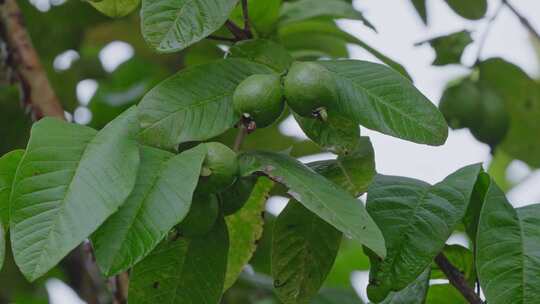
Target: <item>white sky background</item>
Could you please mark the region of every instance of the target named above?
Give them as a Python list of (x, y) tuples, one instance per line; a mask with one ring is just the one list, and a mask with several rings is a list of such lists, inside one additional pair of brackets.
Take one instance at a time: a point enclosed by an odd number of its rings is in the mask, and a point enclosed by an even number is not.
[[(447, 81), (467, 73), (467, 69), (456, 65), (437, 67), (430, 66), (435, 54), (429, 45), (414, 47), (415, 43), (432, 37), (466, 29), (473, 31), (473, 36), (477, 41), (485, 29), (485, 21), (473, 22), (459, 17), (441, 0), (428, 0), (429, 27), (425, 27), (408, 0), (356, 0), (354, 3), (377, 28), (379, 33), (374, 33), (359, 22), (343, 20), (339, 22), (343, 28), (404, 65), (412, 76), (417, 87), (434, 102), (438, 102)], [(377, 169), (382, 174), (400, 175), (421, 179), (431, 183), (437, 182), (456, 170), (466, 165), (481, 162), (486, 164), (490, 161), (489, 148), (475, 140), (467, 130), (450, 131), (448, 141), (442, 147), (433, 147), (411, 143), (380, 134), (366, 129), (362, 129), (363, 135), (370, 136), (375, 148)], [(538, 77), (540, 70), (538, 60), (527, 33), (517, 18), (505, 7), (493, 25), (484, 48), (482, 58), (498, 56), (517, 64), (532, 76)], [(537, 172), (523, 184), (517, 187), (509, 193), (509, 198), (515, 206), (540, 201), (540, 173)], [(118, 43), (100, 56), (105, 68), (112, 69), (131, 56), (132, 49)], [(512, 0), (512, 4), (540, 31), (540, 0)], [(57, 304), (70, 303), (77, 303), (76, 296), (66, 290), (60, 281), (51, 281), (48, 285), (51, 295), (51, 303)], [(96, 88), (96, 83), (90, 79), (80, 83), (77, 89), (82, 101), (81, 112)], [(293, 120), (287, 120), (281, 128), (286, 133), (305, 138)], [(511, 175), (519, 179), (530, 173), (525, 165), (518, 163), (512, 165)], [(353, 59), (375, 60), (372, 56), (356, 46), (350, 46)], [(473, 63), (479, 46), (475, 43), (467, 48), (464, 58), (467, 64)], [(48, 7), (48, 0), (30, 0), (45, 11)], [(356, 281), (361, 289), (366, 280), (365, 274), (358, 273)], [(500, 0), (490, 0), (489, 17), (498, 6)], [(55, 0), (56, 4), (65, 0)], [(276, 202), (276, 207), (283, 204)]]

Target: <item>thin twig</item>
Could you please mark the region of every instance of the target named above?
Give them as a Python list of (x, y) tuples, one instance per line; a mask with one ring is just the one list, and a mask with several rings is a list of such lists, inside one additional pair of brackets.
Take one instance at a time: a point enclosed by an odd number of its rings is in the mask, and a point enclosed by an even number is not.
[(222, 41), (233, 42), (233, 43), (238, 41), (238, 39), (234, 38), (225, 37), (213, 35), (211, 35), (206, 38), (213, 40)]
[(507, 0), (502, 0), (502, 3), (508, 7), (519, 20), (522, 24), (522, 25), (526, 27), (529, 31), (536, 39), (540, 41), (540, 34), (524, 16), (520, 14), (514, 6)]
[(237, 136), (236, 136), (233, 148), (233, 150), (237, 152), (240, 150), (243, 143), (248, 134), (248, 129), (243, 123), (239, 123)]
[(252, 35), (250, 22), (248, 9), (248, 5), (247, 0), (242, 0), (242, 8), (244, 24), (244, 31), (248, 38), (252, 38), (253, 35)]
[(487, 40), (487, 38), (491, 30), (492, 26), (492, 25), (497, 18), (504, 5), (503, 1), (501, 3), (494, 13), (489, 19), (486, 24), (486, 28), (480, 39), (479, 43), (478, 52), (477, 50), (476, 60), (474, 64), (477, 64), (480, 60), (483, 49)]
[(242, 28), (241, 28), (233, 22), (231, 20), (227, 20), (225, 24), (225, 25), (234, 36), (237, 40), (243, 40), (248, 39), (248, 37)]
[(460, 292), (469, 303), (474, 304), (483, 304), (483, 302), (479, 296), (475, 292), (474, 288), (470, 287), (462, 273), (456, 268), (450, 262), (443, 253), (439, 253), (435, 259), (436, 263), (446, 276), (451, 284)]
[(2, 24), (3, 33), (10, 56), (8, 63), (14, 71), (16, 79), (20, 84), (24, 101), (26, 106), (31, 107), (34, 118), (38, 119), (44, 116), (53, 116), (64, 120), (64, 112), (60, 103), (48, 80), (47, 76), (43, 68), (38, 55), (32, 44), (30, 37), (24, 25), (23, 17), (16, 0), (3, 0), (1, 7), (0, 23)]
[(113, 277), (114, 283), (113, 281), (114, 288), (113, 297), (114, 295), (113, 304), (126, 304), (128, 299), (129, 276), (128, 272), (124, 272), (117, 275)]

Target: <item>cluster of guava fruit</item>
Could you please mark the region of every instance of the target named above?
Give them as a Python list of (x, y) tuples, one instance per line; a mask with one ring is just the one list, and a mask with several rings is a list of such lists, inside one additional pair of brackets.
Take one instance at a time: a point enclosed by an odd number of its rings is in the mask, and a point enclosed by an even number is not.
[[(273, 74), (256, 74), (247, 78), (238, 85), (233, 96), (233, 106), (236, 113), (242, 117), (242, 122), (253, 129), (267, 127), (276, 121), (282, 114), (287, 104), (291, 110), (301, 116), (325, 119), (326, 110), (335, 99), (335, 85), (330, 72), (319, 64), (307, 62), (298, 62), (293, 64), (285, 75)], [(219, 214), (220, 207), (225, 215), (233, 214), (239, 210), (247, 200), (255, 182), (252, 178), (239, 178), (239, 166), (236, 152), (225, 145), (217, 142), (204, 143), (207, 151), (202, 167), (198, 185), (192, 202), (192, 206), (189, 213), (177, 229), (185, 236), (203, 235), (211, 229)]]

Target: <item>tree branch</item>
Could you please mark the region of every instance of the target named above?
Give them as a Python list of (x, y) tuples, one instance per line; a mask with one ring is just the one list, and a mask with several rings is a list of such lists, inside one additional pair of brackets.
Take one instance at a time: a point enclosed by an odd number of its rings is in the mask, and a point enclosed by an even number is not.
[(502, 0), (502, 3), (511, 10), (516, 17), (518, 17), (519, 21), (521, 22), (523, 26), (525, 26), (534, 37), (539, 41), (540, 41), (540, 34), (524, 16), (520, 14), (514, 6), (507, 0)]
[(242, 8), (244, 24), (244, 31), (248, 38), (252, 38), (253, 35), (252, 35), (250, 22), (248, 10), (248, 5), (247, 0), (242, 0)]
[(233, 42), (233, 43), (238, 41), (238, 39), (234, 38), (225, 37), (213, 35), (209, 35), (207, 38), (211, 40), (224, 41), (229, 42)]
[(64, 112), (60, 103), (49, 82), (46, 74), (42, 66), (38, 55), (32, 44), (31, 40), (23, 22), (23, 18), (20, 10), (17, 4), (17, 0), (3, 0), (1, 6), (0, 22), (2, 25), (4, 38), (7, 45), (10, 56), (8, 63), (15, 73), (16, 79), (21, 85), (23, 100), (31, 108), (35, 118), (38, 119), (44, 116), (53, 116), (64, 120)]
[(483, 302), (480, 298), (475, 292), (474, 289), (469, 286), (466, 280), (461, 272), (453, 266), (443, 253), (439, 253), (435, 259), (436, 263), (446, 276), (451, 284), (460, 292), (469, 303), (474, 304), (483, 304)]
[(113, 291), (113, 304), (126, 304), (128, 299), (129, 276), (128, 272), (124, 272), (117, 275), (112, 278), (114, 280), (113, 285), (114, 286)]
[(245, 40), (249, 38), (246, 34), (243, 29), (230, 20), (227, 20), (225, 24), (225, 25), (234, 36), (237, 40)]

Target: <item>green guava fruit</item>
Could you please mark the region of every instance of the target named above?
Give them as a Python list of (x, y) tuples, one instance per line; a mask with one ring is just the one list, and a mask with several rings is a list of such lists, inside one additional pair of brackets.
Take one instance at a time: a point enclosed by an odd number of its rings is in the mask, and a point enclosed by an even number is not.
[(439, 105), (439, 108), (449, 125), (453, 129), (459, 129), (474, 126), (480, 116), (482, 107), (480, 99), (480, 90), (476, 84), (469, 80), (465, 80), (457, 84), (449, 87), (444, 92)]
[(257, 128), (263, 128), (268, 126), (278, 119), (284, 109), (285, 105), (281, 84), (280, 76), (276, 74), (257, 74), (250, 76), (240, 83), (236, 89), (233, 96), (233, 104), (235, 112), (240, 115), (255, 122)]
[(204, 143), (207, 149), (207, 154), (203, 162), (197, 190), (202, 193), (217, 193), (221, 192), (233, 184), (237, 179), (239, 171), (239, 167), (236, 153), (227, 146), (217, 142)]
[(481, 114), (478, 118), (478, 123), (470, 128), (471, 132), (475, 138), (493, 148), (499, 144), (504, 138), (509, 128), (510, 122), (510, 117), (506, 109), (504, 100), (491, 89), (484, 86), (481, 90)]
[(319, 64), (314, 62), (297, 62), (292, 65), (284, 79), (284, 92), (287, 103), (294, 112), (302, 116), (307, 117), (317, 116), (317, 113), (324, 109), (332, 107), (332, 103), (336, 100), (336, 84), (333, 76), (326, 68)]

